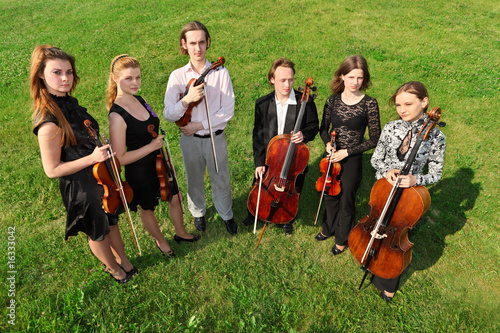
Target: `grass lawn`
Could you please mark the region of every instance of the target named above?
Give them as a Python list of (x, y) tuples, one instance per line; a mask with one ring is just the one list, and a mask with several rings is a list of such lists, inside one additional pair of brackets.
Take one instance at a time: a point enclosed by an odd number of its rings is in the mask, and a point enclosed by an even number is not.
[[(98, 1), (52, 0), (24, 1), (4, 0), (0, 1), (0, 176), (1, 314), (0, 331), (55, 332), (475, 332), (496, 332), (500, 330), (499, 225), (499, 132), (500, 37), (499, 2), (488, 0), (466, 1), (340, 1), (334, 0), (294, 1), (270, 0), (240, 1)], [(412, 263), (403, 275), (400, 289), (389, 306), (368, 283), (358, 292), (363, 273), (349, 252), (334, 258), (329, 251), (334, 241), (315, 242), (321, 224), (312, 225), (319, 198), (314, 187), (324, 146), (319, 136), (309, 144), (311, 156), (293, 236), (286, 237), (279, 227), (269, 226), (258, 249), (254, 249), (263, 224), (254, 236), (251, 227), (240, 226), (236, 236), (229, 235), (211, 203), (209, 184), (207, 180), (207, 230), (197, 244), (176, 244), (166, 204), (160, 204), (156, 211), (164, 233), (179, 258), (166, 262), (140, 222), (139, 214), (132, 214), (143, 253), (137, 257), (124, 215), (120, 224), (128, 255), (141, 272), (124, 287), (112, 281), (89, 249), (83, 234), (64, 242), (65, 214), (56, 179), (48, 179), (43, 172), (37, 140), (31, 131), (31, 103), (28, 83), (30, 54), (37, 44), (53, 44), (74, 55), (81, 80), (74, 95), (100, 123), (102, 133), (109, 133), (104, 97), (110, 62), (114, 56), (126, 52), (141, 61), (143, 96), (160, 115), (169, 73), (189, 61), (178, 52), (178, 38), (183, 24), (196, 19), (207, 25), (213, 40), (207, 56), (211, 62), (224, 55), (236, 96), (235, 116), (226, 129), (235, 218), (238, 223), (246, 216), (246, 202), (253, 175), (252, 139), (254, 100), (270, 91), (266, 78), (271, 62), (284, 55), (296, 63), (296, 89), (311, 75), (318, 89), (316, 101), (320, 118), (333, 73), (346, 56), (360, 53), (368, 59), (373, 86), (366, 92), (379, 101), (382, 124), (398, 117), (387, 101), (398, 86), (410, 80), (421, 80), (430, 92), (430, 106), (442, 107), (447, 147), (443, 180), (429, 189), (433, 201), (430, 210), (409, 235), (414, 245)], [(359, 219), (365, 213), (375, 173), (369, 162), (372, 150), (364, 154), (363, 180), (356, 200)], [(176, 126), (163, 120), (183, 194), (186, 185)], [(188, 231), (196, 232), (188, 211), (184, 218)]]

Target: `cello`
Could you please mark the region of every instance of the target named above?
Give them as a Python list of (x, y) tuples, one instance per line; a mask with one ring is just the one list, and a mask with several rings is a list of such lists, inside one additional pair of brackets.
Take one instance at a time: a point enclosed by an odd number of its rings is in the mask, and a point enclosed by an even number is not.
[[(93, 167), (93, 174), (99, 185), (102, 185), (104, 190), (104, 194), (102, 198), (103, 204), (103, 208), (107, 213), (115, 215), (120, 213), (124, 210), (126, 213), (130, 228), (132, 232), (134, 244), (138, 254), (141, 255), (141, 251), (132, 221), (128, 204), (132, 201), (133, 195), (132, 189), (128, 183), (122, 181), (120, 176), (121, 168), (119, 160), (113, 156), (114, 154), (108, 140), (103, 136), (104, 142), (109, 145), (108, 152), (110, 158), (103, 162), (96, 163)], [(102, 147), (103, 143), (92, 126), (92, 122), (88, 119), (84, 121), (84, 125), (98, 147)]]
[[(164, 146), (161, 148), (159, 153), (156, 158), (156, 169), (160, 184), (160, 199), (163, 201), (169, 201), (172, 196), (172, 189), (177, 189), (179, 201), (181, 205), (181, 210), (184, 215), (184, 211), (182, 205), (181, 193), (179, 188), (175, 170), (171, 157), (170, 150), (168, 146), (168, 142), (165, 138), (165, 132), (160, 128), (162, 135), (164, 135), (163, 144), (167, 143), (167, 151)], [(154, 131), (154, 125), (150, 124), (147, 128), (149, 133), (151, 134), (154, 139), (159, 135)]]
[[(320, 165), (320, 171), (322, 175), (319, 177), (316, 183), (316, 190), (321, 193), (319, 202), (314, 221), (314, 225), (316, 224), (320, 209), (322, 201), (323, 196), (325, 192), (330, 196), (335, 196), (339, 194), (341, 190), (339, 175), (341, 168), (341, 164), (337, 162), (330, 161), (330, 155), (321, 160)], [(334, 129), (331, 134), (331, 143), (332, 151), (335, 152), (336, 150), (336, 143), (335, 141), (336, 133)]]
[(293, 134), (284, 134), (278, 135), (271, 139), (267, 148), (265, 164), (268, 167), (265, 176), (260, 185), (254, 184), (249, 194), (247, 202), (247, 208), (251, 214), (260, 220), (276, 224), (283, 224), (291, 222), (296, 216), (298, 208), (299, 193), (296, 191), (295, 182), (298, 175), (303, 173), (307, 165), (309, 158), (309, 149), (303, 142), (296, 144), (291, 141), (291, 137), (299, 131), (305, 111), (306, 105), (309, 99), (310, 91), (316, 88), (311, 88), (313, 81), (311, 77), (306, 80), (301, 101), (301, 106), (295, 124)]
[[(426, 140), (440, 118), (441, 112), (440, 108), (434, 108), (427, 113), (428, 119), (419, 132), (416, 141), (408, 158), (392, 186), (384, 177), (376, 181), (371, 191), (369, 204), (371, 208), (370, 214), (359, 220), (357, 225), (351, 231), (348, 238), (349, 248), (354, 257), (361, 264), (365, 274), (358, 289), (362, 286), (368, 272), (385, 279), (393, 279), (399, 276), (410, 263), (412, 256), (411, 248), (413, 244), (408, 240), (408, 232), (427, 211), (430, 206), (431, 200), (430, 195), (425, 186), (415, 186), (407, 188), (399, 187), (402, 175), (408, 175), (422, 142)], [(444, 126), (444, 123), (439, 123), (438, 126)]]

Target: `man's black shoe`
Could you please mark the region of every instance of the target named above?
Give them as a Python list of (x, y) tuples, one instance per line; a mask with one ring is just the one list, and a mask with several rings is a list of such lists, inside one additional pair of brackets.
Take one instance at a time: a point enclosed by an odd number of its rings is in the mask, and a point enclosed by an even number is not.
[(243, 225), (245, 226), (249, 226), (254, 224), (255, 218), (251, 215), (249, 214), (242, 222)]
[(205, 219), (203, 215), (202, 217), (196, 217), (194, 221), (195, 227), (200, 231), (204, 232), (206, 229)]
[(237, 233), (237, 226), (234, 220), (234, 218), (232, 218), (228, 220), (224, 220), (224, 223), (225, 221), (227, 231), (231, 234), (234, 235)]

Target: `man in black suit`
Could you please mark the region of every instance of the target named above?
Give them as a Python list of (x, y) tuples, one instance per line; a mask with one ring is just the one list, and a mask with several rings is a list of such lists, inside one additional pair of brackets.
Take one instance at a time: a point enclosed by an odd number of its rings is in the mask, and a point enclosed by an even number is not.
[[(265, 162), (267, 147), (273, 137), (280, 134), (287, 134), (293, 132), (301, 104), (301, 93), (293, 89), (294, 77), (295, 72), (294, 63), (285, 58), (280, 58), (274, 61), (268, 74), (269, 84), (274, 86), (274, 91), (269, 94), (258, 99), (255, 105), (255, 117), (253, 133), (253, 151), (255, 167), (255, 175), (254, 182), (264, 175), (266, 168)], [(308, 142), (314, 139), (319, 130), (319, 124), (316, 106), (312, 98), (309, 98), (299, 131), (294, 134), (291, 139), (294, 143)], [(299, 193), (303, 185), (305, 173), (297, 177), (296, 185)], [(293, 221), (284, 225), (284, 233), (291, 234), (293, 230)], [(247, 218), (243, 221), (243, 225), (249, 225), (253, 224), (254, 218), (249, 212)]]

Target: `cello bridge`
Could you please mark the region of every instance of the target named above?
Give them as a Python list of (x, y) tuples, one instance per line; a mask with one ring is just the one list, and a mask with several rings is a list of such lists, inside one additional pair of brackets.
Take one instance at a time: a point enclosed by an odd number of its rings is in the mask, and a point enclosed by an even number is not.
[(279, 192), (284, 192), (285, 187), (283, 186), (279, 186), (275, 184), (274, 186), (276, 191)]
[(378, 233), (375, 234), (375, 230), (374, 230), (370, 233), (372, 234), (370, 235), (376, 239), (382, 239), (388, 237), (387, 234), (384, 234), (382, 235)]

